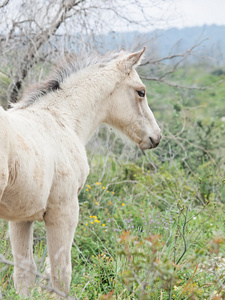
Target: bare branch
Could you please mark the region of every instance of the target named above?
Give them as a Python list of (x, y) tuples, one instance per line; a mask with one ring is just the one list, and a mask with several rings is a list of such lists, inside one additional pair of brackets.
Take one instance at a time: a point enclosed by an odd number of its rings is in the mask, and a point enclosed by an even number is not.
[(1, 5), (0, 3), (0, 8), (2, 8), (8, 5), (8, 4), (10, 0), (5, 0)]
[[(187, 86), (176, 83), (166, 81), (162, 79), (164, 76), (164, 75), (160, 77), (153, 77), (141, 76), (142, 79), (150, 81), (155, 81), (160, 82), (169, 86), (177, 88), (181, 88), (189, 90), (205, 90), (213, 88), (217, 85), (218, 85), (225, 81), (223, 80), (221, 80), (214, 84), (207, 86), (203, 87), (195, 86)], [(172, 72), (168, 72), (166, 75), (170, 74)]]
[(150, 59), (140, 64), (140, 66), (144, 66), (150, 64), (157, 64), (162, 62), (166, 60), (171, 60), (175, 58), (185, 58), (185, 60), (188, 56), (193, 55), (193, 50), (200, 46), (203, 43), (207, 40), (209, 39), (207, 38), (200, 41), (200, 42), (194, 45), (190, 48), (184, 52), (180, 54), (176, 54), (169, 56), (164, 57), (156, 60), (152, 60)]

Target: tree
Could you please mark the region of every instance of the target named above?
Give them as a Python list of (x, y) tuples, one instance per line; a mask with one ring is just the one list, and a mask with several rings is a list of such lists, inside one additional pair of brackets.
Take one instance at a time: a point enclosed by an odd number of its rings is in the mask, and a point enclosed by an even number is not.
[[(134, 28), (151, 24), (157, 21), (151, 14), (151, 8), (159, 7), (163, 0), (153, 0), (149, 1), (141, 0), (128, 1), (112, 0), (34, 0), (29, 1), (23, 0), (4, 0), (0, 2), (0, 53), (1, 57), (0, 68), (0, 84), (1, 90), (4, 90), (0, 96), (13, 103), (18, 101), (24, 82), (28, 81), (30, 82), (39, 80), (44, 70), (48, 69), (48, 65), (60, 54), (75, 50), (79, 52), (86, 48), (93, 48), (96, 43), (96, 36), (114, 29), (132, 25)], [(38, 69), (39, 72), (32, 72)], [(159, 16), (158, 21), (162, 21)]]

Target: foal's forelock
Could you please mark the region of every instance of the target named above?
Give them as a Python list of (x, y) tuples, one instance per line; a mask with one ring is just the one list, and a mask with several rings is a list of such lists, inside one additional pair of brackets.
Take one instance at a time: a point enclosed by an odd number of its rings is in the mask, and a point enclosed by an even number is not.
[(56, 67), (49, 79), (45, 81), (33, 86), (26, 90), (20, 102), (11, 106), (15, 109), (22, 109), (32, 105), (33, 104), (42, 97), (52, 92), (59, 90), (61, 85), (65, 80), (67, 78), (71, 76), (71, 75), (91, 66), (95, 66), (98, 68), (102, 68), (106, 66), (109, 62), (115, 61), (125, 54), (123, 50), (119, 52), (111, 52), (103, 56), (96, 53), (89, 53), (82, 56), (71, 55), (64, 58)]

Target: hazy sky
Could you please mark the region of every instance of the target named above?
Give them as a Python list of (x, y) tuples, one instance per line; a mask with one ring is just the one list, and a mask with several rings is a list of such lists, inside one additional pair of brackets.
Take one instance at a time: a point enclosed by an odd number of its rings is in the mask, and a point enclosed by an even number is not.
[[(174, 5), (176, 12), (177, 16), (177, 20), (173, 17), (172, 25), (178, 27), (202, 25), (206, 24), (209, 25), (214, 24), (221, 25), (225, 25), (225, 0), (174, 0)], [(169, 23), (168, 21), (169, 27), (172, 27)]]
[(130, 4), (136, 1), (126, 0), (121, 0), (121, 3), (127, 3), (126, 7), (128, 16), (132, 16), (132, 18), (138, 22), (134, 25), (130, 24), (129, 25), (123, 24), (121, 29), (121, 20), (114, 24), (115, 31), (127, 31), (127, 25), (131, 31), (132, 30), (148, 31), (158, 29), (165, 29), (173, 27), (179, 27), (177, 28), (196, 26), (210, 25), (214, 24), (219, 25), (225, 25), (225, 0), (139, 0), (143, 5), (143, 10), (146, 14), (149, 21), (146, 26), (142, 27), (138, 27), (138, 23), (141, 25), (142, 15), (140, 14), (129, 5)]

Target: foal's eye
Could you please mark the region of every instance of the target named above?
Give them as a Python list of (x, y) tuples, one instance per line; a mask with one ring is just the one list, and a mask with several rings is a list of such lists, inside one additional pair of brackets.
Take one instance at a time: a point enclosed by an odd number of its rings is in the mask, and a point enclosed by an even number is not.
[(145, 97), (145, 90), (144, 89), (142, 90), (138, 90), (137, 92), (140, 97)]

